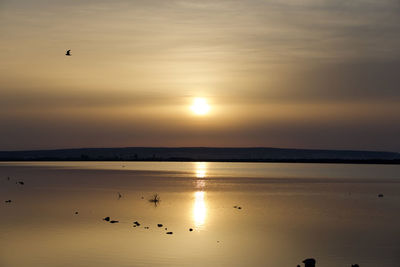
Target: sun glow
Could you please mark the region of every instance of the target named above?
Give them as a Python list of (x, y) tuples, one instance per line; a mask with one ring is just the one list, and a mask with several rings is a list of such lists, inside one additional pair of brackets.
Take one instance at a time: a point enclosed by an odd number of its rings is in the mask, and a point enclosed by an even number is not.
[(210, 107), (207, 102), (206, 99), (202, 98), (195, 98), (193, 103), (191, 107), (191, 110), (197, 115), (204, 115), (208, 113), (210, 109)]

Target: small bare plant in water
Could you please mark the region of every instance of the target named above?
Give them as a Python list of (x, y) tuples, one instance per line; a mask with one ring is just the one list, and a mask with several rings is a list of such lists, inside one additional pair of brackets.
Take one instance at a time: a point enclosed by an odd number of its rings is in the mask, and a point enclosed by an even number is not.
[(151, 202), (155, 204), (156, 207), (157, 205), (160, 201), (160, 197), (156, 192), (156, 195), (155, 193), (151, 199), (149, 199), (149, 202)]

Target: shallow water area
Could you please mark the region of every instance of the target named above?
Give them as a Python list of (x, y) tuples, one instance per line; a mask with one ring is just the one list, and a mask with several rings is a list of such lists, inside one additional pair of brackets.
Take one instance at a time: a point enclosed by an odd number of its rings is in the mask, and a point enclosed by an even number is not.
[[(310, 164), (258, 163), (172, 162), (1, 162), (0, 167), (1, 220), (0, 225), (0, 266), (157, 266), (295, 266), (308, 257), (317, 258), (317, 266), (325, 267), (348, 266), (357, 263), (363, 267), (400, 267), (400, 212), (400, 165)], [(160, 201), (156, 203), (149, 201), (156, 194), (160, 195)], [(102, 219), (108, 216), (119, 223), (110, 223)], [(136, 220), (141, 225), (133, 227)]]

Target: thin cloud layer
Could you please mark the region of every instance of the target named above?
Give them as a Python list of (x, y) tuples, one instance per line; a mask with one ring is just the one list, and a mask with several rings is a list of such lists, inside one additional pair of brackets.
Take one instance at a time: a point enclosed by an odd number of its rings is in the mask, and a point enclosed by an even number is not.
[[(204, 1), (174, 0), (118, 1), (17, 1), (3, 0), (0, 5), (0, 33), (2, 37), (0, 60), (0, 122), (7, 130), (0, 133), (0, 149), (78, 146), (85, 146), (86, 136), (97, 135), (99, 146), (161, 145), (154, 140), (161, 140), (170, 146), (199, 145), (282, 146), (400, 150), (395, 134), (399, 134), (398, 119), (393, 115), (400, 112), (396, 104), (400, 97), (398, 71), (400, 64), (400, 2), (396, 0), (373, 1), (369, 0), (341, 1), (294, 0)], [(193, 97), (206, 97), (212, 105), (212, 110), (205, 123), (187, 113)], [(324, 129), (330, 129), (326, 138), (315, 138)], [(81, 133), (67, 130), (77, 125), (81, 128)], [(71, 49), (72, 57), (64, 57), (65, 49)], [(349, 133), (343, 134), (337, 129), (347, 129)], [(96, 139), (92, 139), (90, 146), (96, 146)], [(118, 141), (110, 141), (115, 133)], [(127, 117), (131, 126), (126, 128)], [(44, 140), (57, 140), (47, 144)], [(349, 123), (355, 119), (361, 123)]]

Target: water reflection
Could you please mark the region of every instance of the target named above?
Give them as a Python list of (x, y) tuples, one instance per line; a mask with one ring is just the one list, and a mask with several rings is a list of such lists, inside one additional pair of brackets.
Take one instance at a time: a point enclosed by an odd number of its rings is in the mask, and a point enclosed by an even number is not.
[(195, 194), (194, 195), (193, 216), (194, 224), (197, 229), (202, 228), (205, 222), (207, 213), (207, 209), (205, 199), (205, 194), (204, 190), (206, 185), (206, 181), (202, 178), (205, 178), (207, 174), (207, 163), (205, 162), (196, 162), (195, 165), (195, 171), (196, 177), (195, 186), (197, 191), (193, 193)]
[(197, 191), (199, 192), (195, 192), (195, 199), (193, 209), (193, 216), (194, 224), (196, 228), (200, 228), (204, 225), (206, 218), (207, 210), (205, 200), (205, 192), (201, 191)]
[(207, 167), (207, 163), (205, 162), (195, 162), (195, 173), (197, 178), (205, 178), (206, 176)]

